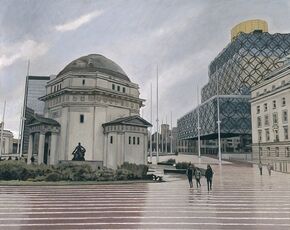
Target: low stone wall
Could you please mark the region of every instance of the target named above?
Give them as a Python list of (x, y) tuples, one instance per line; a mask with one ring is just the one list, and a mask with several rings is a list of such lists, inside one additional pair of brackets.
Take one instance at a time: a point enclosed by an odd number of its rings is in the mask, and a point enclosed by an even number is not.
[(58, 162), (61, 164), (69, 164), (80, 165), (87, 164), (94, 168), (98, 168), (99, 169), (103, 168), (103, 161), (72, 161), (66, 160), (68, 161), (63, 160)]

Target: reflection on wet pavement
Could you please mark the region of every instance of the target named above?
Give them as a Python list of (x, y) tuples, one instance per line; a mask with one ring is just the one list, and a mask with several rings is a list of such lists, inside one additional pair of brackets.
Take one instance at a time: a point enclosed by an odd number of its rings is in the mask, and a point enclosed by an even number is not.
[(185, 175), (171, 176), (169, 182), (163, 183), (148, 183), (101, 185), (71, 186), (0, 186), (0, 229), (140, 229), (272, 229), (290, 229), (290, 175), (273, 172), (271, 176), (265, 174), (260, 176), (257, 167), (239, 166), (233, 165), (213, 165), (214, 175), (213, 190), (208, 193), (205, 178), (201, 182), (203, 186), (199, 189), (190, 189)]

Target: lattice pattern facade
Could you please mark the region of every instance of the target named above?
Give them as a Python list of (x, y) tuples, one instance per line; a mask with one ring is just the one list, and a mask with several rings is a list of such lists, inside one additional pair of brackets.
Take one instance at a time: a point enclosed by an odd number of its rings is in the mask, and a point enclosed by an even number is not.
[[(249, 100), (251, 87), (256, 85), (264, 80), (268, 73), (276, 69), (280, 66), (280, 59), (290, 54), (290, 34), (274, 34), (254, 32), (249, 34), (242, 33), (232, 42), (213, 60), (209, 66), (209, 82), (203, 88), (201, 93), (202, 99), (202, 103), (200, 107), (200, 116), (201, 138), (217, 138), (217, 108), (216, 101), (217, 89), (219, 89), (220, 98), (220, 107), (221, 133), (223, 137), (227, 137), (239, 135), (251, 134), (251, 119), (250, 104)], [(197, 108), (178, 120), (178, 137), (181, 139), (197, 139)]]
[[(250, 97), (248, 96), (220, 96), (219, 99), (220, 109), (221, 131), (221, 137), (229, 137), (237, 135), (250, 134), (251, 132), (251, 110), (249, 101)], [(203, 139), (213, 139), (217, 137), (217, 97), (212, 97), (211, 99), (204, 103), (200, 105), (199, 109), (200, 117), (200, 133)], [(177, 124), (178, 128), (179, 139), (196, 139), (198, 134), (197, 123), (198, 125), (198, 107), (196, 109), (179, 119)]]
[(219, 90), (219, 95), (249, 95), (251, 87), (256, 85), (263, 80), (268, 73), (280, 67), (279, 60), (290, 53), (290, 34), (280, 34), (256, 33), (246, 34), (242, 33), (236, 40), (231, 43), (214, 59), (209, 66), (209, 83), (202, 88), (202, 103), (213, 96), (217, 95), (217, 80), (218, 78)]

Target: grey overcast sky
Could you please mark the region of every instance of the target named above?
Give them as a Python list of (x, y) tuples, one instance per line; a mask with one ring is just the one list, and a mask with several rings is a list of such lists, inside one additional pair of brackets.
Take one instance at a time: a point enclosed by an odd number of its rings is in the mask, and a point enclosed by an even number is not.
[(44, 75), (57, 74), (70, 62), (78, 57), (92, 53), (99, 53), (111, 59), (121, 66), (133, 82), (139, 84), (142, 98), (146, 99), (146, 105), (142, 112), (145, 118), (150, 122), (150, 86), (152, 82), (154, 95), (153, 104), (155, 121), (156, 69), (157, 63), (159, 67), (160, 99), (160, 121), (170, 120), (170, 114), (172, 110), (174, 122), (197, 104), (196, 95), (197, 84), (200, 89), (208, 80), (208, 65), (214, 58), (230, 41), (230, 29), (239, 22), (250, 19), (265, 19), (268, 23), (270, 33), (290, 33), (290, 0), (284, 0), (138, 0), (0, 0), (0, 119), (2, 119), (3, 106), (5, 98), (7, 102), (5, 122), (5, 128), (11, 130), (18, 137), (18, 131), (21, 107), (23, 103), (24, 87), (27, 64), (27, 59), (31, 60), (30, 75)]

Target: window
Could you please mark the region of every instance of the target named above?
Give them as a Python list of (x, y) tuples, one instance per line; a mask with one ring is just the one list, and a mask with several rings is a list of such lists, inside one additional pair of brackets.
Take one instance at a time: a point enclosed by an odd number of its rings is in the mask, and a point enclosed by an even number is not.
[(85, 80), (82, 80), (82, 85), (85, 85)]
[(112, 90), (115, 90), (115, 86), (116, 85), (112, 84)]
[(120, 91), (120, 86), (117, 86), (117, 91)]
[(284, 96), (282, 99), (282, 106), (285, 106), (286, 104), (286, 98)]
[(288, 140), (288, 126), (285, 126), (283, 127), (284, 131), (284, 139), (287, 140)]
[(256, 92), (256, 97), (260, 96), (259, 95), (259, 92)]
[(272, 90), (273, 90), (277, 87), (275, 85), (272, 85)]
[(270, 139), (270, 136), (269, 129), (265, 129), (266, 142), (267, 141), (271, 140)]
[(127, 92), (126, 91), (124, 86), (123, 89), (123, 93)]
[(135, 137), (133, 137), (133, 145), (137, 144), (135, 142)]
[(278, 114), (277, 113), (273, 113), (273, 124), (277, 124), (278, 122)]
[(80, 123), (84, 123), (84, 115), (82, 113), (80, 116)]
[(285, 111), (282, 111), (282, 121), (283, 123), (287, 123), (288, 121), (288, 114), (287, 110), (283, 110)]
[(131, 144), (131, 136), (129, 136), (129, 144)]
[(270, 156), (270, 147), (267, 147), (267, 156)]
[(265, 121), (265, 126), (269, 126), (269, 117), (267, 113), (264, 117)]
[(113, 136), (110, 136), (110, 143), (113, 144)]
[(260, 112), (260, 106), (257, 106), (257, 114), (261, 113)]
[(56, 90), (56, 86), (54, 86), (54, 93)]
[(264, 106), (264, 111), (267, 111), (267, 103), (265, 103)]
[(258, 130), (258, 141), (261, 142), (262, 140), (262, 131), (260, 130)]
[(273, 109), (276, 109), (276, 101), (275, 100), (271, 103), (273, 103)]
[(140, 143), (140, 139), (141, 138), (137, 137), (137, 145), (141, 144)]
[(276, 147), (275, 150), (275, 156), (278, 157), (279, 157), (279, 147)]
[(264, 93), (268, 92), (267, 91), (267, 89), (264, 89)]
[(261, 117), (257, 117), (257, 123), (259, 129), (262, 125), (261, 121)]
[(290, 156), (290, 148), (288, 147), (286, 147), (285, 152), (285, 156), (288, 157)]
[(274, 141), (278, 142), (279, 140), (279, 134), (277, 129), (274, 130), (274, 134), (275, 140)]
[(285, 81), (284, 79), (281, 83), (282, 87), (283, 86), (285, 85)]

